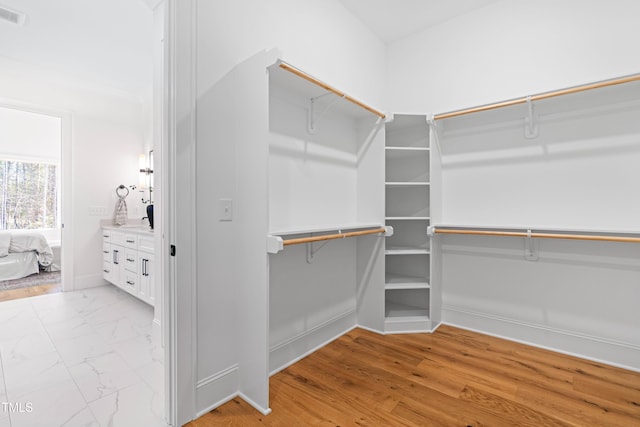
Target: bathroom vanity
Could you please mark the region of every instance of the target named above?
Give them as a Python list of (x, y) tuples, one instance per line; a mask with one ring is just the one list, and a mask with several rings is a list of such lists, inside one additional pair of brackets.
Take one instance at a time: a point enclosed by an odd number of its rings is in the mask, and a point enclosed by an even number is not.
[(153, 230), (145, 226), (106, 226), (102, 226), (103, 246), (103, 275), (104, 279), (145, 302), (153, 306), (155, 299), (154, 276), (154, 237)]

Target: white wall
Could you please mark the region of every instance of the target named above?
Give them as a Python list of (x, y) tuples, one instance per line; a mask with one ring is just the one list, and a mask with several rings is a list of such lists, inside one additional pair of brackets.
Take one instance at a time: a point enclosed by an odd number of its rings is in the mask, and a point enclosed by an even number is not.
[[(296, 66), (378, 108), (384, 108), (385, 46), (335, 0), (325, 1), (297, 0), (213, 2), (203, 0), (197, 2), (197, 92), (198, 102), (197, 157), (200, 168), (198, 172), (198, 237), (214, 236), (198, 247), (197, 312), (197, 380), (200, 384), (197, 412), (206, 411), (214, 402), (215, 390), (205, 396), (207, 387), (234, 368), (239, 359), (238, 317), (238, 291), (232, 285), (240, 260), (232, 259), (242, 254), (229, 253), (234, 237), (232, 224), (217, 221), (216, 200), (223, 197), (238, 200), (236, 174), (251, 174), (252, 170), (244, 165), (240, 158), (237, 164), (227, 160), (235, 158), (236, 149), (216, 133), (215, 122), (238, 119), (225, 116), (229, 111), (212, 100), (226, 97), (233, 103), (233, 93), (224, 90), (227, 85), (215, 86), (234, 66), (260, 51), (278, 47), (284, 54), (284, 59)], [(252, 116), (240, 117), (251, 124)], [(201, 165), (209, 163), (209, 172)], [(202, 155), (211, 156), (209, 162)]]
[(60, 118), (42, 114), (8, 108), (0, 107), (0, 128), (2, 132), (0, 139), (0, 153), (4, 158), (22, 160), (31, 160), (45, 162), (59, 163), (61, 156), (61, 142), (62, 134)]
[(640, 44), (640, 28), (637, 24), (640, 13), (640, 2), (633, 0), (503, 0), (389, 45), (389, 93), (392, 110), (439, 113), (636, 73), (640, 70), (640, 56), (636, 54)]
[(277, 48), (283, 51), (285, 60), (363, 101), (384, 110), (385, 80), (386, 75), (385, 46), (356, 18), (352, 15), (336, 0), (275, 0), (271, 1), (247, 0), (225, 2), (200, 0), (198, 4), (199, 31), (198, 44), (198, 91), (202, 93), (238, 63), (263, 49)]
[[(71, 114), (72, 128), (71, 156), (72, 164), (63, 166), (72, 168), (72, 224), (64, 224), (73, 228), (74, 283), (76, 288), (102, 284), (102, 267), (100, 219), (112, 217), (116, 199), (115, 188), (121, 183), (127, 185), (138, 183), (138, 157), (145, 145), (144, 130), (149, 119), (143, 113), (141, 102), (125, 94), (110, 92), (91, 85), (65, 80), (64, 76), (45, 74), (38, 68), (5, 58), (0, 58), (0, 98), (8, 103), (28, 105), (37, 108)], [(130, 218), (142, 217), (142, 210), (137, 193), (132, 192), (127, 199)], [(107, 216), (89, 216), (89, 207), (105, 207)]]

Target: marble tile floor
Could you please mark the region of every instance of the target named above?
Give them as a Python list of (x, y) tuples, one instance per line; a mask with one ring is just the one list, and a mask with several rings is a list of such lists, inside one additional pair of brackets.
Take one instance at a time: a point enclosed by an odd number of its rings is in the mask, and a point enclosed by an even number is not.
[(152, 328), (153, 308), (111, 285), (78, 291), (50, 294), (0, 303), (0, 427), (166, 427), (163, 418), (163, 350)]

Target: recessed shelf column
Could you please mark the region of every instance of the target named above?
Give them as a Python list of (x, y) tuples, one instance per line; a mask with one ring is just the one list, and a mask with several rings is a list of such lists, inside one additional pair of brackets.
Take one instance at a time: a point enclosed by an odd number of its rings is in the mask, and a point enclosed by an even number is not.
[(385, 238), (385, 332), (390, 333), (429, 331), (431, 327), (430, 317), (431, 311), (430, 278), (431, 254), (430, 239), (427, 233), (430, 222), (430, 151), (426, 117), (414, 115), (394, 115), (393, 122), (387, 123), (386, 132), (385, 163), (385, 223), (394, 229), (393, 236)]

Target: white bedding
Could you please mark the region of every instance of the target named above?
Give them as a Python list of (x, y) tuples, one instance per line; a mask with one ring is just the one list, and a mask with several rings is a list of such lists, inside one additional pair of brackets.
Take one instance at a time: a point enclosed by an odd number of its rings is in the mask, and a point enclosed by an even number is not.
[(4, 257), (0, 257), (0, 280), (12, 280), (28, 276), (39, 272), (39, 267), (37, 258), (37, 254), (33, 251), (17, 253), (10, 253)]
[(53, 253), (45, 237), (40, 233), (11, 233), (11, 241), (9, 249), (10, 253), (16, 253), (34, 251), (36, 252), (39, 264), (44, 267), (48, 267), (51, 263), (53, 259)]
[[(51, 263), (53, 259), (53, 252), (43, 234), (34, 232), (22, 232), (16, 233), (9, 231), (2, 231), (0, 234), (0, 257), (5, 257), (13, 253), (35, 252), (39, 264), (44, 267), (48, 267)], [(7, 242), (9, 241), (8, 248), (6, 251)]]

